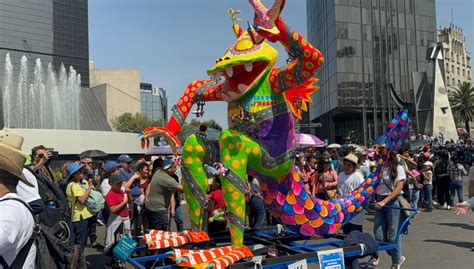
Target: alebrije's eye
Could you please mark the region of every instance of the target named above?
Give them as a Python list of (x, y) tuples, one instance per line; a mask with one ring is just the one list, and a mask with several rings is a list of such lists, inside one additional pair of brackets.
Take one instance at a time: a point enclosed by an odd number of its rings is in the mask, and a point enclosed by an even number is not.
[(260, 49), (261, 45), (259, 44), (257, 45), (252, 42), (250, 38), (242, 38), (235, 43), (230, 47), (229, 52), (233, 55), (240, 55), (252, 53)]
[(238, 51), (243, 51), (251, 49), (254, 45), (252, 41), (248, 39), (242, 39), (244, 40), (240, 40), (235, 46), (235, 49)]

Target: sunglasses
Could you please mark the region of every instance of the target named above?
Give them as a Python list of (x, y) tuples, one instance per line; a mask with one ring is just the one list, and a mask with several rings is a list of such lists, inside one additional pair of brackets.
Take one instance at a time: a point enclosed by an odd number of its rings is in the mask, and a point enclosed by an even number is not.
[(92, 162), (81, 162), (82, 164), (87, 165), (91, 165), (94, 163)]

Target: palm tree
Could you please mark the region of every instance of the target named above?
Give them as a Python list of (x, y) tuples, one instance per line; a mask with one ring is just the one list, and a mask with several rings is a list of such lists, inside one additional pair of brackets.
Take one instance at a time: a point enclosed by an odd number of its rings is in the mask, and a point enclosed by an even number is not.
[(454, 112), (454, 116), (457, 122), (464, 122), (465, 128), (470, 133), (469, 123), (474, 119), (474, 89), (469, 82), (464, 82), (458, 85), (458, 87), (451, 91), (448, 96), (452, 111)]

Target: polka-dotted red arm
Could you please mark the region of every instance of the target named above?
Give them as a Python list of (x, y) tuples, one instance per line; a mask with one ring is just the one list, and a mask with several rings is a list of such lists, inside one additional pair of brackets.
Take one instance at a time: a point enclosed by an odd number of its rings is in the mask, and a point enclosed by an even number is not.
[(322, 53), (311, 45), (302, 35), (286, 26), (281, 18), (279, 17), (275, 23), (280, 32), (277, 39), (286, 49), (292, 56), (295, 60), (290, 63), (286, 66), (272, 69), (270, 76), (270, 81), (272, 89), (277, 93), (281, 93), (305, 82), (312, 78), (317, 69), (324, 64), (324, 57)]
[(189, 113), (194, 103), (198, 101), (222, 101), (221, 88), (222, 90), (221, 84), (217, 84), (212, 80), (195, 80), (188, 85), (184, 93), (175, 106), (172, 107), (172, 115), (168, 123), (166, 128), (172, 135), (176, 135), (180, 132), (181, 128)]

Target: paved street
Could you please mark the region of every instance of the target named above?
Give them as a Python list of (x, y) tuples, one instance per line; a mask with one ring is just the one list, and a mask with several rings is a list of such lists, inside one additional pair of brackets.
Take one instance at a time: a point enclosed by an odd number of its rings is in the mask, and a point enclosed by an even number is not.
[[(474, 252), (470, 251), (474, 244), (474, 214), (471, 212), (464, 216), (456, 216), (453, 211), (435, 209), (432, 213), (427, 213), (421, 212), (412, 223), (409, 228), (409, 234), (403, 237), (403, 255), (407, 258), (402, 268), (411, 268), (422, 269), (426, 268), (435, 269), (453, 268), (460, 269), (470, 269), (474, 268)], [(86, 250), (87, 259), (91, 264), (91, 268), (104, 268), (105, 261), (101, 254), (94, 249), (88, 248)], [(381, 261), (378, 267), (384, 269), (390, 267), (391, 263), (389, 256), (385, 253), (380, 253)], [(364, 231), (371, 232), (373, 224), (373, 215), (367, 214)], [(98, 227), (99, 238), (104, 238), (105, 234), (105, 227)], [(467, 185), (463, 190), (467, 191)]]

